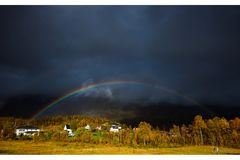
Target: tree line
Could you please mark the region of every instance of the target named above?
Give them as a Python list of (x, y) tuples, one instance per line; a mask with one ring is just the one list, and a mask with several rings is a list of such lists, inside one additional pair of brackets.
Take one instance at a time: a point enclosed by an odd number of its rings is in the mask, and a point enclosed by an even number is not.
[[(44, 117), (40, 119), (25, 119), (10, 117), (0, 117), (0, 140), (13, 140), (29, 139), (35, 141), (61, 141), (96, 144), (106, 144), (130, 146), (161, 147), (185, 146), (190, 145), (205, 145), (220, 146), (240, 148), (240, 119), (237, 117), (231, 120), (227, 120), (226, 118), (215, 117), (211, 119), (203, 119), (201, 115), (196, 115), (191, 124), (173, 125), (169, 130), (162, 130), (157, 127), (152, 127), (148, 122), (140, 122), (137, 127), (132, 127), (122, 123), (122, 129), (118, 132), (114, 133), (109, 131), (111, 124), (111, 120), (104, 118), (96, 118), (77, 115), (72, 115), (70, 116), (54, 116)], [(22, 125), (33, 125), (38, 127), (42, 130), (32, 137), (16, 137), (15, 132), (15, 128)], [(74, 133), (75, 137), (68, 137), (67, 132), (63, 130), (64, 124), (69, 124)], [(91, 127), (90, 131), (84, 128), (88, 123)], [(96, 130), (96, 126), (101, 126), (101, 130)]]

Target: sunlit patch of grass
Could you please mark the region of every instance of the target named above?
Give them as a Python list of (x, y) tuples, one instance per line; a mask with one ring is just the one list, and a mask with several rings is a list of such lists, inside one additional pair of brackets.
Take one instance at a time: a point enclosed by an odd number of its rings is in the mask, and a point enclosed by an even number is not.
[[(0, 141), (0, 154), (213, 154), (213, 146), (192, 146), (180, 147), (158, 148), (136, 148), (125, 146), (120, 147), (111, 145), (103, 145), (99, 144), (99, 145), (86, 144), (70, 142), (41, 142), (27, 141), (23, 141), (17, 140), (19, 141)], [(240, 154), (240, 149), (232, 148), (227, 148), (219, 147), (219, 154)]]

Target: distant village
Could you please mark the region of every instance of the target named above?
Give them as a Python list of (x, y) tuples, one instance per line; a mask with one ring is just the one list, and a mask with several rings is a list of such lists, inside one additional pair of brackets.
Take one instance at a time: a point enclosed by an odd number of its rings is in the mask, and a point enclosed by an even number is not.
[[(36, 127), (37, 126), (27, 125), (22, 125), (24, 126), (20, 126), (16, 128), (16, 135), (17, 137), (26, 136), (32, 137), (33, 136), (36, 134), (37, 134), (41, 131), (40, 128)], [(112, 124), (109, 131), (112, 132), (118, 132), (122, 129), (120, 124), (118, 123), (112, 123)], [(69, 137), (73, 137), (74, 135), (73, 131), (70, 126), (69, 124), (65, 124), (63, 128), (64, 131), (66, 131)], [(92, 128), (88, 123), (84, 128), (84, 129), (89, 131), (93, 130), (98, 131), (102, 130), (102, 126), (100, 125), (94, 128)]]

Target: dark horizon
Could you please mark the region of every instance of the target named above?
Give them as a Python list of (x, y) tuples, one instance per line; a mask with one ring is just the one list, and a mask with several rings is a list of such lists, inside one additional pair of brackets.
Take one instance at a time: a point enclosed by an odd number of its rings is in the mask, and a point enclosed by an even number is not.
[[(28, 117), (37, 112), (57, 98), (76, 88), (100, 82), (116, 80), (141, 81), (163, 87), (179, 94), (170, 94), (165, 91), (149, 87), (128, 85), (114, 86), (106, 86), (95, 88), (58, 106), (55, 113), (68, 113), (69, 105), (72, 112), (78, 113), (77, 107), (82, 103), (86, 104), (82, 108), (88, 106), (83, 99), (101, 99), (114, 103), (118, 102), (124, 106), (134, 103), (148, 102), (144, 106), (150, 106), (157, 103), (165, 102), (176, 105), (187, 106), (195, 106), (186, 97), (206, 106), (219, 106), (220, 111), (218, 115), (229, 115), (225, 112), (240, 111), (240, 71), (239, 56), (240, 48), (239, 44), (240, 36), (240, 6), (235, 6), (0, 6), (0, 29), (1, 35), (0, 40), (1, 44), (0, 51), (0, 116), (17, 116)], [(93, 100), (93, 104), (98, 105)]]

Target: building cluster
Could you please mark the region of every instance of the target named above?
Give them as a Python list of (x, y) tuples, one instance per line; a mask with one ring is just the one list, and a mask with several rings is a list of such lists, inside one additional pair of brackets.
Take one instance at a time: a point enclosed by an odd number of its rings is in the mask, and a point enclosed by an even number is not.
[(40, 130), (38, 127), (27, 125), (23, 125), (25, 126), (20, 126), (16, 128), (16, 136), (33, 136), (37, 133), (41, 131)]
[[(20, 137), (21, 136), (30, 136), (30, 137), (35, 135), (36, 134), (40, 132), (40, 129), (37, 127), (29, 125), (23, 125), (25, 126), (20, 126), (16, 128), (16, 136)], [(121, 129), (121, 127), (119, 123), (112, 123), (112, 124), (109, 131), (112, 132), (119, 132)], [(65, 125), (63, 130), (66, 131), (69, 137), (73, 137), (74, 135), (73, 131), (70, 127), (70, 125), (66, 124)], [(86, 130), (92, 130), (92, 128), (88, 123), (84, 128)], [(102, 126), (100, 125), (96, 127), (95, 128), (95, 129), (93, 128), (95, 130), (99, 131), (102, 130)]]

